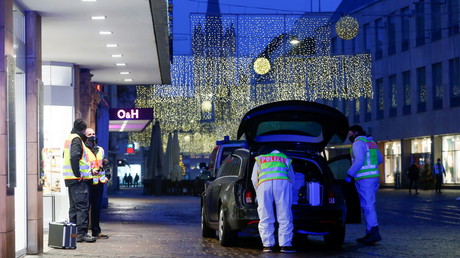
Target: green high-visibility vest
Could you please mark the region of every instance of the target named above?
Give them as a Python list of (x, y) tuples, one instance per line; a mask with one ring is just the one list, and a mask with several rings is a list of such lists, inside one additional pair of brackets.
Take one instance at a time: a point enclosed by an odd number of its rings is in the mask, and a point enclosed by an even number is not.
[(88, 159), (90, 164), (91, 170), (98, 170), (98, 174), (97, 175), (93, 175), (93, 185), (97, 185), (99, 182), (104, 183), (108, 181), (105, 175), (105, 171), (101, 169), (103, 168), (104, 149), (97, 145), (98, 151), (96, 155), (90, 150), (88, 153)]
[(291, 161), (285, 154), (281, 153), (269, 153), (271, 154), (260, 155), (255, 158), (257, 163), (259, 167), (258, 174), (258, 182), (257, 186), (264, 182), (272, 180), (290, 180), (288, 173), (290, 167)]
[[(361, 168), (356, 174), (354, 179), (356, 180), (360, 180), (368, 178), (373, 178), (380, 177), (378, 170), (378, 148), (376, 143), (364, 137), (359, 137), (354, 141), (361, 141), (365, 143), (367, 148), (367, 151), (363, 166)], [(353, 152), (351, 147), (350, 151), (353, 158)]]

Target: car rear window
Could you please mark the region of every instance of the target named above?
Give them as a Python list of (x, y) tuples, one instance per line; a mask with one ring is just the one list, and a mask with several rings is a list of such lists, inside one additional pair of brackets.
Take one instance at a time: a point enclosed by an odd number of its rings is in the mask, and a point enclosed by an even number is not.
[(320, 136), (322, 133), (322, 128), (320, 124), (315, 122), (291, 121), (269, 121), (260, 123), (257, 132), (256, 136), (260, 136), (274, 134), (292, 134), (309, 136), (316, 137)]

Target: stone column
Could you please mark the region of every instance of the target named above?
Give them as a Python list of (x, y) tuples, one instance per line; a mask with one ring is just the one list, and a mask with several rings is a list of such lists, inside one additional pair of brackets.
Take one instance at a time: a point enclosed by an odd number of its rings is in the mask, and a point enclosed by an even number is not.
[(27, 254), (38, 254), (43, 252), (43, 194), (41, 185), (39, 184), (40, 174), (40, 155), (42, 146), (40, 141), (42, 132), (39, 125), (43, 123), (40, 118), (40, 98), (42, 90), (41, 83), (42, 74), (41, 47), (41, 18), (36, 11), (26, 12), (26, 110), (26, 119), (27, 123), (26, 142), (27, 161), (26, 165), (27, 169), (27, 229)]
[(13, 44), (13, 0), (0, 0), (0, 257), (15, 257), (15, 247), (14, 192), (14, 188), (8, 186), (8, 149), (7, 100), (7, 77), (8, 79), (6, 57), (7, 55), (11, 57), (14, 55)]

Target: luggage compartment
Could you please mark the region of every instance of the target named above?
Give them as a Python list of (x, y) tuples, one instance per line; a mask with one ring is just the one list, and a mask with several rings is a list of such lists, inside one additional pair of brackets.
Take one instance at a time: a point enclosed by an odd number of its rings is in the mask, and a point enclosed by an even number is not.
[(324, 188), (322, 183), (324, 180), (323, 176), (318, 166), (310, 161), (301, 159), (293, 159), (292, 163), (295, 174), (295, 179), (293, 187), (293, 204), (307, 205), (312, 206), (321, 206), (323, 202)]

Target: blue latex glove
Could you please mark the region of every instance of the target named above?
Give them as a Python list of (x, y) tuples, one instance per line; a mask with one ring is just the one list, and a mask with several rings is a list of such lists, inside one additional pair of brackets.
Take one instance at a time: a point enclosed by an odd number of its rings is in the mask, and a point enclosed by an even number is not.
[(345, 182), (350, 183), (351, 183), (353, 178), (349, 175), (347, 175), (346, 179), (345, 177)]

